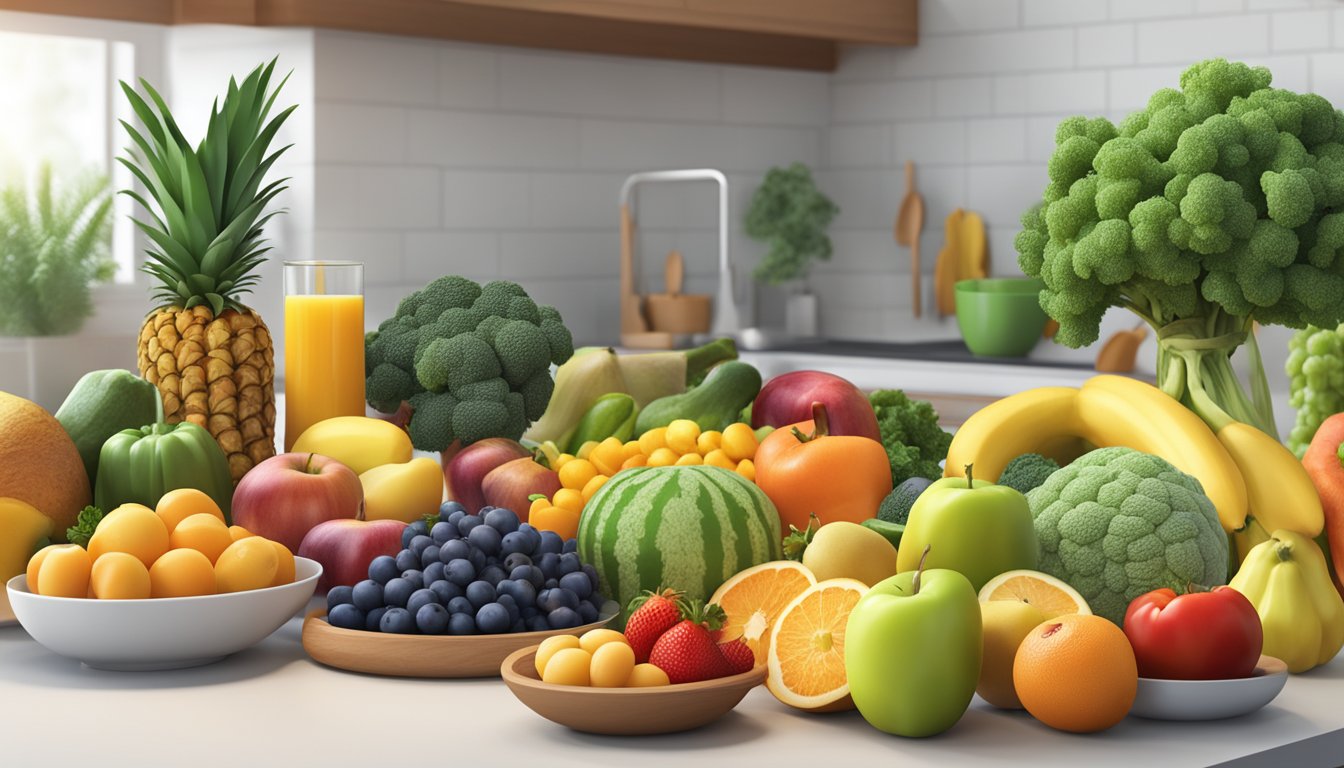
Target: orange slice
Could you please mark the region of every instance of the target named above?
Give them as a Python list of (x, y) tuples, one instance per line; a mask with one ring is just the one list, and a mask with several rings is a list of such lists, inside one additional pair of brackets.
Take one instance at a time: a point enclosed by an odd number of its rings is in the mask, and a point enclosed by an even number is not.
[(726, 618), (723, 628), (723, 641), (741, 638), (754, 652), (757, 664), (766, 663), (771, 628), (786, 605), (817, 581), (810, 570), (797, 561), (783, 560), (764, 563), (738, 572), (716, 590), (710, 600), (724, 610)]
[(854, 579), (839, 578), (821, 581), (810, 587), (787, 604), (774, 625), (768, 650), (767, 688), (782, 702), (793, 707), (810, 711), (835, 711), (853, 708), (846, 675), (844, 654), (846, 625), (852, 608), (869, 589), (864, 583)]
[(1000, 600), (1016, 600), (1028, 603), (1040, 610), (1048, 619), (1067, 614), (1078, 614), (1091, 615), (1092, 611), (1083, 597), (1073, 588), (1062, 580), (1042, 572), (1031, 570), (1013, 570), (1000, 574), (986, 583), (979, 594), (979, 601), (984, 602)]

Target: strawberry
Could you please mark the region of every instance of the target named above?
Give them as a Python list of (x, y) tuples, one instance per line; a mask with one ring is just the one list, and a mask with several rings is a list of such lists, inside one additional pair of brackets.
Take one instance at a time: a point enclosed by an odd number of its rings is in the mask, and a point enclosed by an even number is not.
[(664, 671), (672, 684), (695, 682), (726, 676), (732, 673), (732, 668), (714, 642), (710, 633), (722, 623), (724, 616), (722, 609), (715, 605), (704, 606), (697, 601), (686, 606), (686, 618), (665, 632), (654, 645), (649, 657), (650, 663)]
[(751, 648), (739, 638), (728, 642), (718, 644), (717, 648), (723, 656), (731, 669), (731, 674), (739, 674), (753, 670), (756, 663), (755, 655)]
[(626, 638), (635, 653), (637, 663), (645, 663), (649, 661), (650, 652), (661, 635), (682, 620), (681, 593), (675, 590), (661, 589), (657, 592), (649, 591), (634, 598), (629, 605), (632, 612), (625, 629)]

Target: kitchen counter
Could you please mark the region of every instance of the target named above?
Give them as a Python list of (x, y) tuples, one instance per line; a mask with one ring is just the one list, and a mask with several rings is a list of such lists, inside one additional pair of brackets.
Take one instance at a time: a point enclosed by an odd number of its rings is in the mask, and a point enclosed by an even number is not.
[(260, 645), (212, 666), (168, 672), (126, 673), (95, 671), (46, 651), (17, 627), (0, 629), (0, 763), (17, 768), (40, 765), (167, 766), (305, 765), (358, 766), (397, 764), (532, 765), (548, 767), (734, 765), (804, 766), (889, 764), (894, 758), (905, 768), (961, 766), (1203, 766), (1334, 766), (1344, 762), (1344, 655), (1306, 675), (1293, 676), (1277, 700), (1256, 714), (1222, 722), (1176, 723), (1129, 718), (1109, 731), (1084, 737), (1051, 730), (1022, 713), (997, 711), (977, 698), (961, 721), (948, 733), (921, 741), (884, 735), (868, 726), (856, 712), (808, 716), (780, 705), (763, 687), (752, 691), (733, 713), (700, 731), (657, 737), (604, 737), (576, 733), (541, 719), (517, 701), (499, 680), (441, 681), (389, 679), (334, 671), (309, 660), (300, 646), (300, 621), (296, 618)]

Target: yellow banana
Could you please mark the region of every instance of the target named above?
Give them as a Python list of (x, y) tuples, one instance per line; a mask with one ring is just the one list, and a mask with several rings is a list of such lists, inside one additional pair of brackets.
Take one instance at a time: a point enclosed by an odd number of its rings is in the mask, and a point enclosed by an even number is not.
[(996, 401), (974, 413), (957, 429), (950, 447), (945, 466), (945, 477), (963, 477), (965, 465), (973, 463), (975, 477), (995, 481), (1012, 458), (1024, 453), (1041, 453), (1064, 463), (1082, 454), (1077, 403), (1079, 390), (1069, 387), (1041, 387), (1024, 391)]
[(1312, 537), (1320, 534), (1324, 525), (1324, 515), (1318, 492), (1302, 464), (1290, 451), (1277, 440), (1256, 428), (1240, 422), (1232, 422), (1218, 431), (1217, 438), (1240, 469), (1247, 489), (1249, 514), (1267, 531), (1286, 529)]
[(1078, 409), (1085, 439), (1099, 446), (1122, 446), (1159, 456), (1183, 472), (1196, 478), (1215, 507), (1224, 531), (1234, 531), (1244, 526), (1249, 507), (1247, 483), (1240, 467), (1217, 437), (1199, 417), (1179, 402), (1152, 385), (1125, 376), (1099, 375), (1088, 380), (1081, 389)]

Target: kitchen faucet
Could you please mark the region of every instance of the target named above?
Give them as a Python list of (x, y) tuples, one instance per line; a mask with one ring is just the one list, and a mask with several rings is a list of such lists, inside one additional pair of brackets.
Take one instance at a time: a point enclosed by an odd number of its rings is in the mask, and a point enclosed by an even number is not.
[(719, 187), (719, 285), (713, 311), (710, 336), (736, 336), (741, 329), (740, 318), (728, 246), (729, 207), (727, 178), (721, 171), (714, 169), (684, 169), (641, 172), (630, 175), (622, 185), (619, 198), (622, 220), (623, 255), (621, 295), (622, 335), (634, 338), (652, 335), (635, 331), (640, 328), (647, 329), (639, 309), (639, 299), (634, 289), (635, 279), (633, 264), (633, 219), (630, 214), (631, 199), (636, 186), (642, 183), (680, 181), (715, 181)]

